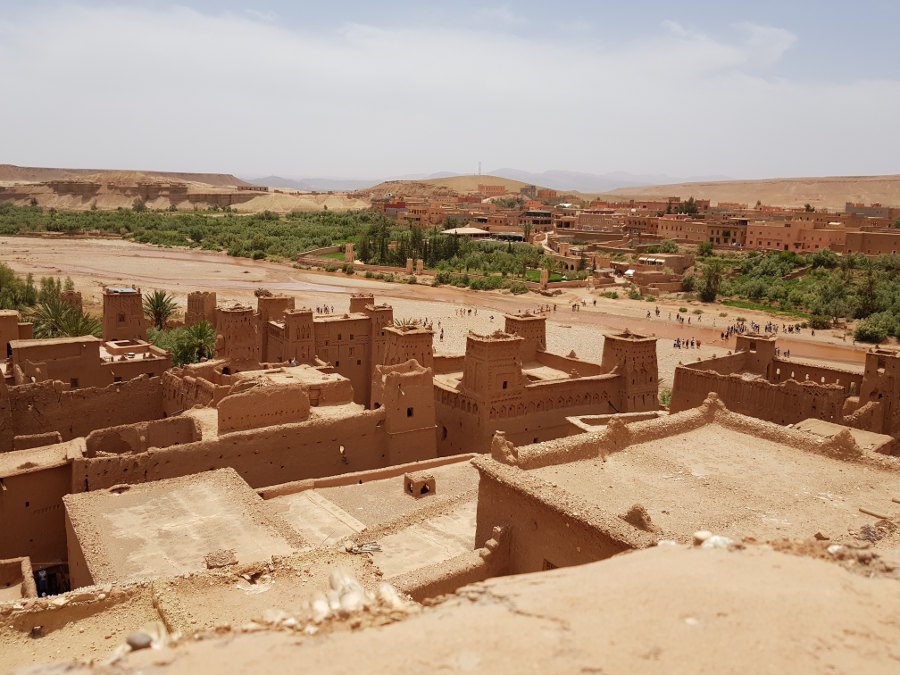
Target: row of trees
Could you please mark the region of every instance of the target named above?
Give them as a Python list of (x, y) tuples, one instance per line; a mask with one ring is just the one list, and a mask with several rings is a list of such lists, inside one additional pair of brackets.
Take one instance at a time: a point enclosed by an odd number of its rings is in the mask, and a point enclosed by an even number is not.
[(827, 327), (842, 319), (860, 319), (856, 331), (858, 339), (880, 343), (889, 336), (900, 337), (900, 256), (893, 255), (871, 258), (858, 254), (840, 256), (827, 249), (808, 255), (786, 252), (762, 254), (751, 253), (744, 258), (732, 257), (727, 258), (711, 257), (703, 259), (698, 276), (685, 278), (685, 290), (695, 290), (701, 300), (712, 302), (720, 295), (744, 299), (782, 309), (795, 310), (809, 314), (814, 327)]
[(186, 246), (218, 251), (226, 251), (231, 255), (258, 259), (269, 257), (293, 259), (304, 251), (353, 240), (374, 223), (391, 224), (384, 216), (370, 211), (294, 213), (282, 216), (269, 212), (241, 215), (228, 211), (185, 213), (160, 212), (143, 209), (134, 210), (65, 212), (37, 207), (17, 207), (7, 203), (0, 203), (0, 235), (10, 235), (25, 232), (52, 232), (73, 233), (96, 232), (111, 233), (145, 243), (166, 246)]

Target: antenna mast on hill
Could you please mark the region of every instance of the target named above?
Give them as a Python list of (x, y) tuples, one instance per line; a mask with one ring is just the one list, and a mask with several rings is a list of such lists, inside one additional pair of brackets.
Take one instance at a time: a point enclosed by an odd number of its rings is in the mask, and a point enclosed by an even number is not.
[(478, 170), (477, 175), (480, 176), (482, 172), (482, 164), (480, 160), (479, 159), (478, 166)]

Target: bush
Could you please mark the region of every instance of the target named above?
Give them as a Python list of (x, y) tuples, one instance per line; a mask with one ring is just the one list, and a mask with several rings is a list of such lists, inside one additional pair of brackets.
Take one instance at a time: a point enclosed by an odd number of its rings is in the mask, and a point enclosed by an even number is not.
[(687, 313), (688, 311), (689, 310), (685, 307), (680, 307), (678, 310), (679, 313)]
[(406, 283), (409, 284), (414, 285), (418, 283), (416, 278), (415, 276), (411, 276), (406, 279)]
[(352, 263), (344, 263), (341, 268), (343, 273), (349, 275), (353, 275), (355, 271)]
[(325, 269), (326, 272), (334, 272), (338, 271), (339, 267), (335, 265), (327, 265)]
[(809, 323), (812, 329), (827, 329), (832, 327), (832, 321), (830, 317), (822, 315), (811, 315)]
[(729, 315), (725, 312), (719, 312), (719, 317), (725, 318)]
[(713, 254), (713, 245), (710, 241), (705, 241), (699, 243), (697, 247), (697, 252), (698, 256), (703, 257), (707, 257)]
[(691, 312), (696, 315), (701, 315), (704, 313), (702, 309), (695, 309)]
[(517, 295), (524, 294), (528, 292), (528, 288), (525, 284), (517, 282), (510, 283), (510, 289), (511, 293)]
[(370, 279), (374, 278), (375, 276), (375, 274), (371, 271), (366, 271), (364, 275), (365, 278)]
[(695, 277), (690, 274), (683, 276), (682, 283), (682, 292), (693, 292), (695, 285)]
[(861, 321), (857, 326), (854, 332), (854, 339), (857, 341), (871, 343), (880, 343), (886, 340), (888, 336), (888, 331), (886, 326), (881, 322), (876, 319), (868, 318)]
[(628, 297), (633, 300), (641, 300), (642, 298), (640, 291), (636, 289), (631, 289), (628, 294)]
[(605, 297), (611, 299), (618, 299), (619, 297), (618, 293), (615, 291), (607, 291), (599, 293), (603, 297)]
[(672, 395), (671, 389), (659, 389), (658, 399), (660, 404), (667, 407), (671, 405)]

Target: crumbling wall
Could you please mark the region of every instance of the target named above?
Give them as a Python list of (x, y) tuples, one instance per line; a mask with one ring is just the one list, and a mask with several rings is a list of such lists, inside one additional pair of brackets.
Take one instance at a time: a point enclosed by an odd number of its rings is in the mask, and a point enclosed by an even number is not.
[(21, 436), (58, 431), (64, 440), (87, 435), (94, 430), (160, 418), (164, 415), (161, 378), (141, 377), (100, 388), (83, 388), (69, 391), (62, 383), (50, 381), (10, 387), (9, 392), (14, 436)]
[(829, 368), (818, 367), (784, 360), (776, 359), (773, 363), (773, 370), (770, 377), (771, 382), (778, 383), (790, 380), (820, 384), (837, 384), (843, 389), (845, 397), (851, 395), (851, 389), (855, 390), (856, 395), (860, 393), (863, 378), (861, 374)]
[(200, 440), (201, 434), (197, 419), (179, 416), (160, 420), (125, 425), (92, 431), (85, 439), (86, 452), (85, 456), (93, 457), (103, 453), (110, 454), (136, 453), (143, 452), (152, 447), (167, 447), (178, 444), (188, 443)]
[(232, 466), (252, 487), (259, 488), (291, 481), (386, 467), (386, 434), (383, 428), (385, 410), (376, 411), (366, 411), (348, 418), (311, 419), (301, 423), (231, 433), (219, 438), (150, 450), (145, 453), (91, 458), (78, 458), (73, 461), (73, 490), (83, 491), (110, 487), (122, 483), (138, 483), (158, 480)]
[(809, 418), (813, 418), (840, 423), (845, 391), (842, 385), (789, 381), (774, 385), (763, 379), (746, 379), (737, 374), (724, 375), (710, 371), (700, 371), (680, 366), (676, 369), (670, 411), (674, 413), (701, 405), (710, 392), (716, 392), (727, 407), (737, 413), (781, 424), (792, 424)]
[(306, 391), (295, 385), (284, 385), (260, 384), (244, 391), (227, 396), (218, 403), (218, 430), (220, 434), (272, 426), (301, 422), (309, 417), (310, 401)]

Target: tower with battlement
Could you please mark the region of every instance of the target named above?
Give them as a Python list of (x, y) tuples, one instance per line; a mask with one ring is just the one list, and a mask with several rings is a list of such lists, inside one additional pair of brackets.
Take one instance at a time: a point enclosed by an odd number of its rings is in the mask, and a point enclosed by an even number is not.
[(143, 300), (140, 288), (116, 287), (105, 287), (103, 293), (103, 339), (108, 340), (145, 340), (149, 322), (145, 317), (143, 309)]
[(239, 367), (249, 364), (258, 366), (259, 360), (259, 346), (257, 334), (257, 320), (252, 307), (239, 305), (230, 307), (221, 307), (217, 309), (216, 326), (217, 324), (216, 357), (222, 359), (226, 359)]
[(185, 317), (185, 325), (190, 326), (203, 321), (208, 322), (211, 326), (215, 327), (216, 317), (216, 292), (195, 291), (188, 293), (187, 299), (187, 309)]
[(608, 372), (615, 370), (621, 377), (621, 400), (622, 408), (619, 412), (638, 412), (653, 411), (659, 409), (658, 394), (658, 371), (656, 345), (656, 338), (639, 335), (627, 330), (621, 333), (606, 334), (603, 347), (602, 368)]
[(546, 350), (546, 316), (529, 313), (513, 315), (505, 315), (505, 332), (511, 335), (516, 335), (522, 338), (521, 358), (523, 362), (529, 362), (535, 360), (537, 352)]

